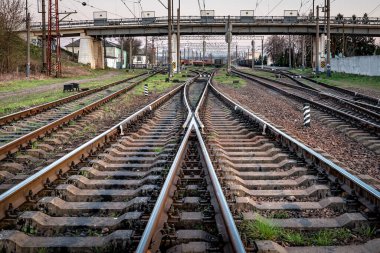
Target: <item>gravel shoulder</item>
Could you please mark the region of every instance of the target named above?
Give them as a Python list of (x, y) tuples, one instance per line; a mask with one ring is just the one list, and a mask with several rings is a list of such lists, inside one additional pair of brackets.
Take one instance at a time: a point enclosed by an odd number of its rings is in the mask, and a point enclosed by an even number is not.
[(314, 149), (319, 149), (326, 152), (339, 161), (340, 165), (361, 174), (367, 174), (375, 178), (380, 180), (380, 156), (369, 150), (361, 144), (351, 139), (340, 132), (327, 126), (320, 121), (312, 114), (312, 125), (308, 129), (302, 126), (303, 120), (302, 105), (277, 93), (250, 81), (249, 80), (247, 85), (237, 88), (230, 85), (222, 85), (215, 82), (215, 86), (233, 99), (252, 111), (262, 116)]

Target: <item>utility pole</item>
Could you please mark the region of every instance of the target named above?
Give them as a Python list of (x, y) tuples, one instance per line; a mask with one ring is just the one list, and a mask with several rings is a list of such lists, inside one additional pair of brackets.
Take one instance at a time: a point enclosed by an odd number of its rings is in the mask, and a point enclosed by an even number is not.
[(342, 37), (343, 42), (341, 43), (343, 43), (342, 56), (345, 57), (345, 29), (344, 24), (345, 24), (343, 19), (343, 27), (342, 31), (343, 35), (342, 33), (343, 39)]
[(72, 52), (72, 60), (75, 61), (74, 48), (74, 38), (72, 38), (72, 44), (71, 42), (72, 48), (71, 46)]
[(289, 33), (289, 68), (292, 68), (292, 56), (291, 51), (292, 53), (291, 44), (291, 36)]
[(107, 49), (107, 43), (106, 38), (103, 38), (103, 49), (104, 47), (103, 53), (104, 65), (104, 69), (107, 69), (108, 68), (107, 61), (107, 52), (106, 47)]
[(230, 16), (228, 16), (228, 22), (226, 28), (226, 41), (228, 44), (227, 67), (227, 72), (230, 73), (231, 71), (231, 51), (232, 33), (232, 24), (230, 22)]
[(319, 7), (317, 4), (316, 11), (317, 15), (316, 20), (316, 43), (315, 50), (316, 48), (315, 61), (315, 71), (318, 76), (319, 72)]
[(29, 78), (30, 76), (30, 14), (28, 8), (28, 0), (26, 0), (26, 19), (27, 37), (27, 51), (26, 68), (26, 77)]
[(124, 41), (122, 36), (120, 39), (121, 58), (120, 57), (121, 64), (120, 69), (122, 69), (124, 64), (124, 50), (123, 46), (125, 45), (123, 45)]
[(252, 71), (254, 70), (255, 60), (255, 41), (253, 40), (251, 41), (252, 49)]
[(236, 55), (236, 59), (238, 59), (238, 45), (236, 45), (236, 49), (235, 53)]
[(42, 17), (42, 73), (46, 73), (47, 68), (46, 51), (46, 0), (41, 0), (42, 2), (42, 11), (41, 9)]
[(206, 46), (206, 42), (207, 41), (203, 40), (203, 49), (202, 56), (203, 68), (205, 65), (205, 60)]
[(158, 45), (156, 49), (155, 47), (156, 53), (156, 66), (160, 65), (159, 64), (159, 49)]
[(172, 0), (168, 0), (168, 60), (167, 58), (168, 64), (168, 77), (171, 78), (172, 74)]
[(180, 73), (181, 69), (181, 64), (180, 47), (180, 0), (178, 0), (177, 17), (177, 73)]
[(303, 35), (302, 38), (302, 69), (305, 69), (305, 54), (306, 56), (305, 51), (305, 35)]
[(262, 37), (261, 43), (262, 44), (261, 47), (262, 45), (261, 49), (262, 61), (261, 64), (262, 62), (261, 66), (262, 64), (261, 69), (265, 68), (264, 67), (264, 42), (263, 44), (264, 39)]
[(148, 69), (148, 38), (146, 35), (145, 46), (145, 68)]
[(313, 7), (312, 11), (313, 19), (315, 18), (315, 11), (314, 13), (315, 7), (315, 0), (313, 0), (313, 5), (312, 9)]
[(155, 50), (156, 50), (154, 42), (154, 37), (152, 37), (152, 66), (155, 66), (156, 64), (157, 58), (156, 60), (156, 55)]
[(133, 49), (132, 45), (133, 41), (132, 42), (133, 38), (130, 37), (129, 40), (129, 69), (132, 69), (133, 61)]
[(326, 5), (327, 11), (327, 65), (326, 63), (327, 69), (327, 77), (331, 77), (331, 41), (330, 24), (330, 0), (327, 0), (327, 7)]

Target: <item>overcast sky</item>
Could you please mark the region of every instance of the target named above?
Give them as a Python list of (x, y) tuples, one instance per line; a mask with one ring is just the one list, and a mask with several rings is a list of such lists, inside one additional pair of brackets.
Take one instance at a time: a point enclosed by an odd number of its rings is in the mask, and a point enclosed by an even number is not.
[[(181, 15), (195, 16), (199, 15), (199, 2), (202, 9), (206, 7), (207, 10), (215, 10), (215, 15), (223, 15), (240, 16), (240, 10), (255, 10), (255, 16), (276, 15), (283, 15), (283, 10), (298, 10), (301, 14), (310, 12), (313, 0), (220, 0), (181, 0)], [(69, 17), (69, 19), (92, 19), (92, 13), (95, 11), (107, 11), (109, 18), (129, 18), (133, 17), (133, 12), (138, 18), (140, 15), (140, 7), (139, 0), (60, 0), (60, 11), (71, 11), (76, 10), (78, 13)], [(351, 16), (354, 14), (361, 16), (365, 13), (370, 13), (370, 16), (376, 17), (380, 17), (380, 0), (331, 0), (331, 15), (335, 15), (340, 12), (346, 16)], [(168, 11), (160, 4), (159, 0), (141, 0), (142, 11), (155, 11), (156, 16), (166, 16)], [(34, 12), (39, 0), (29, 0)], [(315, 4), (323, 4), (324, 0), (315, 0)], [(39, 15), (35, 12), (33, 16), (35, 20), (39, 20)], [(176, 9), (179, 0), (174, 0)], [(167, 0), (161, 0), (166, 6)], [(82, 2), (85, 2), (87, 5), (83, 7)]]

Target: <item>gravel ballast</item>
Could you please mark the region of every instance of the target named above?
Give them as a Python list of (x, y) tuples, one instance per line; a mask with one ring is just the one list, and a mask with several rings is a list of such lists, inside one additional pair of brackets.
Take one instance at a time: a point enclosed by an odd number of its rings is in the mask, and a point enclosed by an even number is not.
[(242, 105), (253, 112), (258, 114), (309, 146), (316, 150), (320, 149), (329, 154), (334, 158), (339, 161), (339, 165), (352, 170), (360, 174), (367, 174), (377, 179), (380, 179), (380, 156), (371, 151), (361, 144), (351, 139), (347, 136), (339, 131), (324, 124), (317, 119), (312, 110), (311, 116), (312, 118), (311, 127), (303, 127), (303, 119), (302, 104), (251, 81), (246, 85), (241, 87), (235, 87), (229, 85), (214, 83), (217, 88)]

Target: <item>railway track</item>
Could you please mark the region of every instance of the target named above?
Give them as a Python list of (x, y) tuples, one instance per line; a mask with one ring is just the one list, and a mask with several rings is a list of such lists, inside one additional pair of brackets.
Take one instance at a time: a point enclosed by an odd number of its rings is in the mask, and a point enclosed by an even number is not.
[(380, 99), (378, 99), (356, 92), (342, 88), (333, 86), (326, 84), (305, 76), (298, 76), (288, 71), (283, 70), (279, 72), (283, 74), (295, 83), (308, 88), (314, 89), (318, 91), (334, 95), (344, 99), (360, 106), (376, 112), (380, 114)]
[(158, 95), (152, 93), (150, 96), (136, 96), (132, 95), (143, 85), (141, 84), (125, 94), (121, 95), (98, 109), (85, 115), (79, 119), (72, 120), (66, 125), (53, 132), (33, 143), (30, 147), (24, 148), (19, 152), (13, 156), (8, 157), (0, 162), (0, 194), (8, 190), (14, 186), (45, 167), (73, 150), (77, 147), (103, 132), (118, 123), (122, 119), (129, 117), (133, 113), (147, 104), (155, 100)]
[[(379, 221), (380, 193), (343, 169), (235, 103), (214, 88), (207, 79), (201, 78), (191, 85), (190, 81), (143, 108), (120, 123), (45, 168), (0, 196), (0, 247), (5, 252), (228, 252), (257, 252), (262, 249), (274, 252), (315, 252), (328, 248), (310, 247), (298, 247), (301, 241), (282, 237), (286, 233), (294, 235), (298, 231), (314, 245), (318, 245), (311, 238), (319, 233), (345, 232), (346, 242), (359, 244), (351, 247), (360, 252), (369, 247), (378, 248), (380, 243), (373, 233), (369, 238), (359, 240), (360, 231), (374, 231)], [(281, 237), (271, 238), (274, 242), (262, 241), (264, 235), (252, 232), (257, 225), (270, 223), (278, 231), (286, 231)], [(282, 245), (293, 246), (285, 249)], [(339, 245), (339, 240), (331, 243)]]
[(264, 86), (267, 88), (274, 90), (301, 103), (309, 103), (313, 108), (317, 109), (315, 113), (319, 118), (332, 127), (336, 128), (343, 132), (351, 138), (358, 141), (374, 152), (379, 153), (380, 151), (380, 139), (379, 135), (380, 131), (380, 114), (365, 108), (356, 105), (341, 98), (303, 87), (288, 83), (257, 76), (252, 74), (234, 70), (234, 73)]
[(262, 71), (271, 73), (276, 74), (280, 74), (283, 79), (280, 80), (287, 82), (291, 84), (295, 84), (305, 88), (311, 89), (322, 93), (329, 94), (333, 96), (338, 97), (352, 103), (377, 113), (380, 113), (380, 99), (372, 97), (356, 92), (342, 88), (334, 86), (329, 85), (325, 83), (320, 82), (312, 78), (310, 78), (304, 75), (297, 75), (289, 71), (281, 69), (265, 68), (255, 68), (256, 71)]
[[(331, 237), (330, 243), (342, 246), (343, 248), (330, 248), (332, 253), (344, 249), (343, 245), (362, 244), (358, 246), (351, 246), (354, 252), (376, 252), (380, 244), (374, 233), (370, 235), (363, 235), (361, 229), (372, 227), (374, 232), (378, 228), (380, 219), (378, 207), (380, 193), (343, 169), (328, 160), (238, 105), (211, 86), (208, 95), (200, 109), (201, 119), (204, 125), (204, 135), (212, 160), (231, 210), (238, 225), (242, 240), (247, 250), (253, 250), (257, 246), (259, 250), (275, 252), (323, 252), (329, 248), (316, 248), (322, 234)], [(340, 237), (336, 235), (346, 234), (346, 238)], [(358, 243), (357, 238), (365, 239)], [(269, 239), (276, 243), (264, 241)], [(345, 248), (349, 253), (350, 247)]]
[(29, 145), (30, 146), (33, 142), (51, 132), (68, 123), (72, 120), (87, 114), (102, 105), (130, 90), (153, 74), (146, 73), (141, 75), (95, 89), (80, 93), (76, 95), (17, 113), (0, 118), (0, 160), (7, 158), (21, 149)]
[[(2, 246), (9, 252), (37, 252), (42, 249), (76, 252), (133, 252), (135, 248), (159, 193), (159, 191), (180, 141), (182, 127), (187, 111), (182, 102), (181, 90), (183, 85), (153, 103), (147, 106), (106, 132), (68, 154), (2, 195), (0, 197), (2, 213)], [(24, 197), (24, 191), (31, 193)], [(22, 243), (23, 238), (29, 238)]]

